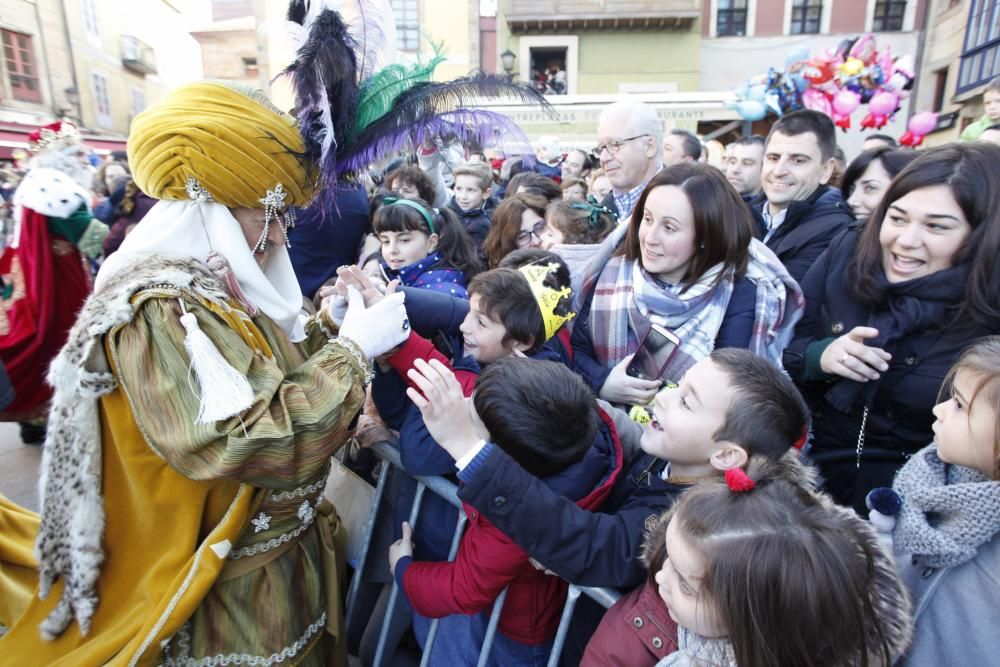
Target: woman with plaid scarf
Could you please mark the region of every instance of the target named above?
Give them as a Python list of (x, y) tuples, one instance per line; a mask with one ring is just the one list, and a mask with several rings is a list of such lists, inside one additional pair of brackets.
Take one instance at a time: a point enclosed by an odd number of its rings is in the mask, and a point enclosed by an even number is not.
[[(621, 226), (607, 238), (588, 267), (576, 307), (579, 314), (571, 339), (578, 368), (601, 398), (617, 404), (638, 405), (650, 402), (664, 380), (678, 381), (689, 367), (718, 347), (746, 347), (778, 365), (804, 307), (801, 290), (774, 254), (754, 237), (752, 217), (734, 189), (717, 169), (698, 164), (681, 164), (662, 171), (644, 188), (628, 226)], [(625, 372), (641, 341), (654, 323), (670, 330), (680, 339), (680, 346), (656, 381), (634, 378)]]

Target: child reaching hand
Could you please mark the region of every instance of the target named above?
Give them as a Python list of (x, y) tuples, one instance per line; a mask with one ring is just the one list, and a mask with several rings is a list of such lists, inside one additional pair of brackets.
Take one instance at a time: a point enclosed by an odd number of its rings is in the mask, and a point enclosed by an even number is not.
[[(1000, 637), (996, 625), (996, 611), (1000, 603), (1000, 410), (1000, 335), (983, 338), (961, 355), (945, 380), (943, 395), (948, 398), (935, 406), (934, 442), (913, 456), (898, 473), (893, 486), (896, 495), (879, 488), (869, 494), (869, 505), (884, 515), (892, 514), (894, 502), (900, 508), (891, 534), (898, 568), (915, 601), (915, 640), (899, 665), (994, 665), (1000, 650)], [(873, 522), (881, 518), (873, 513)]]
[[(785, 459), (780, 468), (756, 459), (745, 469), (731, 468), (722, 480), (701, 482), (686, 494), (651, 533), (650, 578), (642, 592), (655, 590), (666, 614), (662, 618), (662, 642), (670, 642), (677, 648), (656, 665), (667, 667), (696, 664), (749, 667), (774, 667), (891, 665), (908, 644), (910, 629), (909, 601), (890, 558), (883, 552), (873, 529), (850, 510), (833, 505), (825, 496), (815, 493), (808, 478), (793, 482), (795, 462)], [(621, 632), (629, 620), (618, 617), (612, 607), (590, 645), (602, 641), (601, 634)], [(584, 658), (583, 665), (608, 664)], [(658, 600), (647, 595), (650, 605)]]
[[(453, 373), (438, 361), (417, 361), (408, 378), (416, 385), (406, 391), (420, 411), (429, 431), (441, 445), (455, 439), (488, 438), (552, 490), (585, 510), (594, 511), (603, 503), (621, 471), (623, 453), (610, 418), (600, 410), (584, 381), (560, 363), (513, 357), (494, 362), (479, 377), (474, 395), (469, 400)], [(423, 618), (447, 618), (439, 627), (429, 664), (476, 665), (491, 606), (504, 588), (508, 590), (488, 665), (508, 667), (541, 665), (546, 662), (566, 594), (567, 582), (539, 571), (528, 562), (528, 554), (468, 505), (464, 506), (469, 523), (453, 562), (414, 562), (409, 527), (404, 525), (403, 538), (390, 548), (390, 564), (397, 582), (417, 614), (413, 623), (419, 640), (424, 641)]]

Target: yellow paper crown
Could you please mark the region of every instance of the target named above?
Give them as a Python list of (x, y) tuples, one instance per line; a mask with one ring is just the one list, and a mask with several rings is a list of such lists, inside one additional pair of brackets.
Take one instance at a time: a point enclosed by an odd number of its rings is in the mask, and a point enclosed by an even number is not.
[(545, 279), (551, 272), (558, 270), (558, 264), (552, 263), (547, 265), (530, 264), (520, 267), (519, 271), (525, 276), (543, 318), (546, 342), (552, 338), (559, 329), (577, 314), (572, 312), (565, 316), (559, 315), (554, 312), (562, 298), (572, 294), (571, 288), (567, 286), (561, 290), (556, 290), (543, 284)]

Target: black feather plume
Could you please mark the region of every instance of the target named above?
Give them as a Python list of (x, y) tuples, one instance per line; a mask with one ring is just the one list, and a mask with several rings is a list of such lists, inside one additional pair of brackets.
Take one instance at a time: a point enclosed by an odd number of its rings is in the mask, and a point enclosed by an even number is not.
[[(339, 14), (331, 10), (323, 10), (311, 24), (307, 39), (298, 50), (296, 59), (283, 73), (291, 76), (296, 98), (296, 113), (305, 145), (305, 154), (319, 170), (321, 192), (334, 184), (337, 178), (336, 153), (353, 127), (358, 94), (356, 46)], [(305, 10), (301, 2), (293, 2), (289, 9), (289, 18), (304, 20)]]

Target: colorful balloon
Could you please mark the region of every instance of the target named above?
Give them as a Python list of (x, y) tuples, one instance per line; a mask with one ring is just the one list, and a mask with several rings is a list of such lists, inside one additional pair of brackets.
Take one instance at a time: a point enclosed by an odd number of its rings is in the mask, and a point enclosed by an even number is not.
[(737, 112), (744, 120), (755, 121), (763, 119), (767, 114), (767, 109), (763, 102), (756, 100), (745, 99), (736, 103), (735, 108)]
[(861, 98), (858, 93), (848, 90), (841, 90), (833, 99), (832, 104), (833, 112), (832, 117), (836, 126), (841, 128), (846, 131), (851, 127), (850, 115), (857, 109), (861, 102)]
[(821, 112), (828, 116), (832, 116), (833, 111), (830, 97), (818, 89), (814, 88), (809, 88), (802, 93), (802, 101), (805, 108)]
[(921, 145), (925, 136), (929, 133), (934, 130), (937, 124), (938, 116), (937, 112), (921, 112), (913, 116), (908, 123), (908, 130), (899, 140), (901, 145), (912, 147), (916, 147)]

